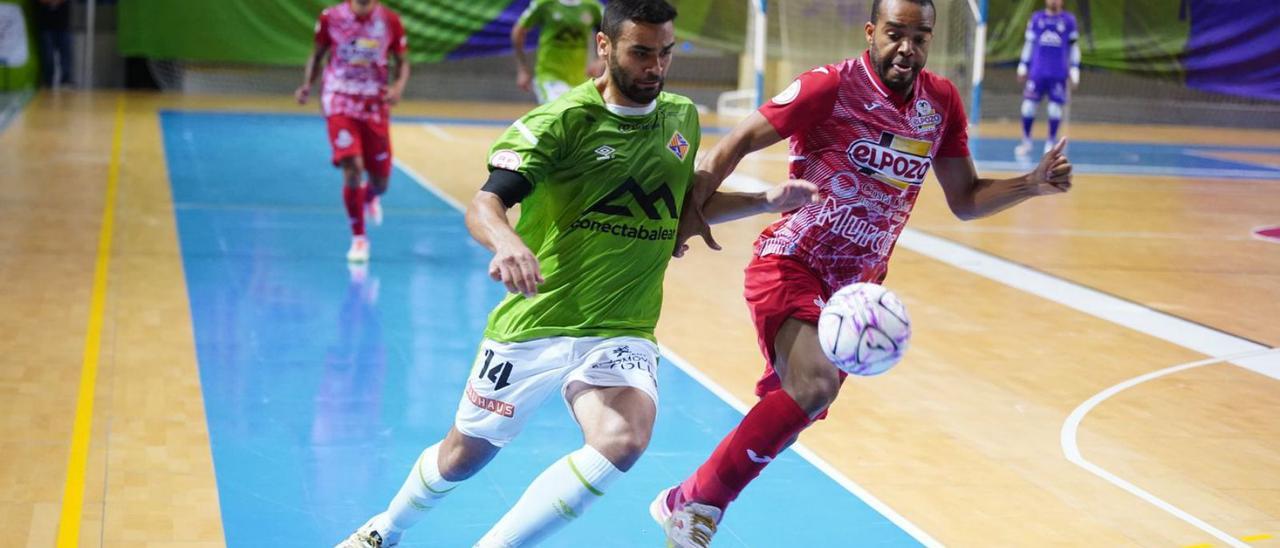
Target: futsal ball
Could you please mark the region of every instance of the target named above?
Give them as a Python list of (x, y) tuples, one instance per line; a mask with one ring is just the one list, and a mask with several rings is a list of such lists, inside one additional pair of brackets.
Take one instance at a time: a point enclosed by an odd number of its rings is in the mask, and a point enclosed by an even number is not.
[(895, 294), (881, 285), (868, 283), (854, 283), (841, 289), (831, 296), (822, 309), (818, 324), (819, 342), (826, 356), (841, 370), (852, 375), (871, 376), (886, 372), (900, 361), (908, 345), (910, 337), (910, 322), (903, 304)]

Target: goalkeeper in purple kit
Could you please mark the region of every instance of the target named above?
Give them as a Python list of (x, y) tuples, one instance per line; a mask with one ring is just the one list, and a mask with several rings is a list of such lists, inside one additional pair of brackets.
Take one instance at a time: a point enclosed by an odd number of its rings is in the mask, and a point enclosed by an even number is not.
[(1022, 142), (1014, 149), (1019, 158), (1029, 157), (1032, 147), (1031, 134), (1039, 102), (1047, 96), (1049, 101), (1047, 110), (1049, 122), (1048, 138), (1045, 143), (1046, 152), (1058, 141), (1058, 133), (1068, 95), (1068, 79), (1073, 90), (1079, 84), (1080, 51), (1078, 45), (1078, 31), (1075, 17), (1063, 9), (1063, 0), (1046, 0), (1046, 9), (1034, 13), (1028, 23), (1025, 36), (1026, 40), (1017, 70), (1019, 82), (1025, 85), (1021, 109), (1023, 134)]

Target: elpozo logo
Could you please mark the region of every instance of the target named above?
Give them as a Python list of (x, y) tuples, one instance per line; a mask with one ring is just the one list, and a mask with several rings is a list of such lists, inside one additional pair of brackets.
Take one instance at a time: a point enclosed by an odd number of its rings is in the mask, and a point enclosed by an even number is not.
[(867, 139), (862, 139), (852, 142), (846, 152), (850, 160), (857, 168), (859, 172), (886, 183), (904, 193), (913, 186), (921, 185), (931, 165), (929, 154), (932, 147), (932, 142), (912, 139), (884, 132), (878, 142)]
[(915, 104), (916, 115), (908, 119), (909, 124), (917, 131), (928, 133), (934, 131), (941, 125), (943, 118), (941, 114), (937, 112), (927, 100), (919, 99)]

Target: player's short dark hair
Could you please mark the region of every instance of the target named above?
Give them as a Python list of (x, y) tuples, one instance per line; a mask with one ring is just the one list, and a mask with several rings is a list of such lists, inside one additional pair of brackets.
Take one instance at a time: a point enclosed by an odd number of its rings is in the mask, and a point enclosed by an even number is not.
[(663, 24), (674, 20), (677, 16), (677, 9), (665, 0), (610, 0), (606, 6), (600, 30), (612, 41), (617, 40), (625, 23), (630, 20), (637, 23), (658, 24)]
[[(871, 6), (871, 11), (870, 22), (874, 24), (878, 22), (882, 0), (873, 0)], [(904, 0), (919, 5), (923, 8), (926, 7), (934, 9), (934, 13), (936, 14), (936, 8), (934, 5), (933, 0)]]

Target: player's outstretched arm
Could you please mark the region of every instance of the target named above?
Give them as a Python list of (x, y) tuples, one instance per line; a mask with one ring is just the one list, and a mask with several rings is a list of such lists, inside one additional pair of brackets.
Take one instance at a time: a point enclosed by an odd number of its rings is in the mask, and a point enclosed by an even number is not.
[(536, 295), (538, 286), (544, 281), (540, 273), (540, 266), (536, 257), (512, 228), (506, 215), (508, 208), (501, 197), (492, 192), (482, 190), (477, 193), (469, 205), (465, 217), (467, 228), (476, 241), (495, 254), (489, 265), (489, 274), (491, 278), (504, 284), (509, 292), (522, 294), (529, 298)]
[[(779, 142), (782, 138), (764, 116), (757, 111), (752, 113), (733, 128), (730, 133), (706, 154), (700, 157), (695, 172), (694, 183), (684, 203), (674, 253), (675, 257), (681, 257), (688, 250), (687, 239), (700, 235), (711, 249), (720, 250), (719, 246), (712, 236), (709, 225), (769, 211), (764, 193), (729, 193), (717, 192), (718, 188), (746, 155)], [(794, 199), (797, 190), (793, 188), (776, 195), (774, 200)]]
[(971, 156), (943, 158), (935, 158), (934, 163), (935, 173), (943, 189), (950, 209), (961, 220), (970, 220), (985, 217), (1001, 211), (1032, 197), (1066, 192), (1071, 188), (1072, 166), (1063, 151), (1067, 140), (1063, 139), (1044, 155), (1040, 163), (1032, 172), (1010, 179), (985, 179), (979, 178)]

